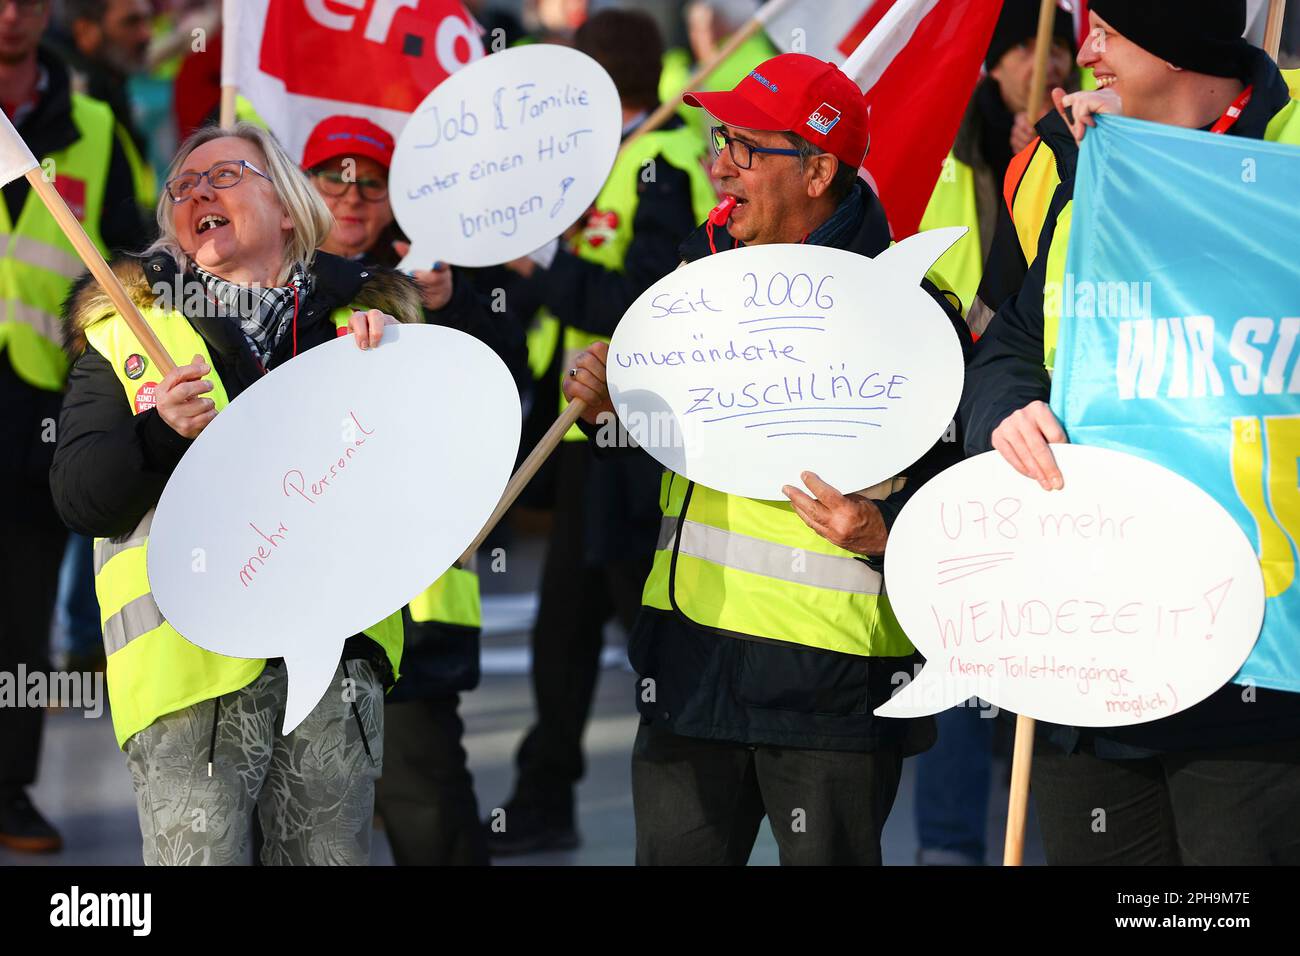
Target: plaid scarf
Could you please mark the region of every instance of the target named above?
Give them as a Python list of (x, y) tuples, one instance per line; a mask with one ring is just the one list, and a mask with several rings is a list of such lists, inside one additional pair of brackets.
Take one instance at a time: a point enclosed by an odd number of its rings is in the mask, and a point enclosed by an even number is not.
[(285, 286), (264, 288), (255, 285), (244, 286), (231, 283), (192, 264), (193, 271), (217, 306), (219, 315), (237, 319), (241, 329), (260, 362), (265, 366), (271, 353), (287, 330), (293, 317), (295, 294), (303, 298), (310, 290), (310, 276), (298, 266)]

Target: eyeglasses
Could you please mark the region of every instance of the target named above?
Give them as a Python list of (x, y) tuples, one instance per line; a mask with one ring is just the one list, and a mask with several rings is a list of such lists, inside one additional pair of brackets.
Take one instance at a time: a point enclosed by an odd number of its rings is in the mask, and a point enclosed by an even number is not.
[(326, 196), (333, 198), (342, 197), (348, 192), (350, 186), (355, 185), (361, 198), (368, 202), (380, 202), (388, 197), (388, 186), (385, 180), (368, 178), (358, 179), (346, 176), (340, 170), (319, 170), (312, 173), (320, 192)]
[(166, 182), (165, 189), (173, 204), (178, 204), (188, 200), (205, 177), (214, 189), (226, 189), (239, 184), (242, 180), (246, 168), (271, 182), (270, 176), (246, 160), (218, 161), (205, 172), (189, 172), (183, 173)]
[(731, 160), (738, 168), (747, 170), (751, 168), (754, 154), (766, 154), (796, 156), (802, 155), (798, 149), (792, 149), (760, 147), (729, 136), (721, 126), (711, 128), (712, 142), (715, 155), (720, 154), (724, 148), (728, 148)]

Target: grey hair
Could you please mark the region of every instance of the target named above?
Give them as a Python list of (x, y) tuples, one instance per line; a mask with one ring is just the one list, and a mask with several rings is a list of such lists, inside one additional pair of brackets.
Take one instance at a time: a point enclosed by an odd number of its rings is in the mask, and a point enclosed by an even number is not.
[[(829, 197), (837, 202), (842, 200), (849, 194), (858, 176), (858, 169), (837, 158), (838, 165), (828, 191)], [(784, 135), (790, 143), (798, 152), (799, 167), (802, 174), (808, 159), (826, 152), (796, 133), (787, 131)]]
[[(278, 283), (298, 268), (306, 268), (317, 250), (326, 240), (334, 224), (333, 216), (308, 178), (269, 131), (252, 123), (240, 122), (230, 129), (210, 125), (197, 130), (181, 145), (167, 172), (166, 181), (177, 175), (192, 152), (209, 141), (228, 136), (240, 138), (256, 147), (264, 158), (265, 169), (280, 203), (294, 225), (287, 235)], [(142, 255), (148, 256), (160, 253), (168, 253), (180, 269), (184, 269), (189, 258), (179, 243), (172, 216), (174, 207), (165, 188), (160, 193), (156, 208), (159, 237)]]

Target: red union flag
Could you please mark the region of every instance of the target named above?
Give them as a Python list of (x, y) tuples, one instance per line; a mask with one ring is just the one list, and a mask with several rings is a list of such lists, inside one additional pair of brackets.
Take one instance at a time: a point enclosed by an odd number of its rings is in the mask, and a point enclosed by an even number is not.
[(223, 5), (226, 40), (223, 45), (223, 84), (235, 85), (296, 159), (314, 125), (328, 116), (342, 114), (365, 117), (398, 136), (410, 112), (452, 72), (485, 55), (479, 27), (459, 0), (225, 0)]
[(871, 144), (862, 174), (876, 189), (886, 210), (895, 239), (901, 240), (916, 232), (979, 76), (1003, 0), (861, 0), (831, 4), (796, 0), (768, 21), (767, 31), (774, 44), (786, 52), (803, 52), (843, 65), (865, 93), (871, 113)]
[(406, 0), (400, 3), (383, 0), (270, 0), (260, 52), (259, 68), (284, 81), (287, 92), (407, 112), (415, 110), (426, 94), (457, 69), (484, 54), (476, 25), (458, 0)]

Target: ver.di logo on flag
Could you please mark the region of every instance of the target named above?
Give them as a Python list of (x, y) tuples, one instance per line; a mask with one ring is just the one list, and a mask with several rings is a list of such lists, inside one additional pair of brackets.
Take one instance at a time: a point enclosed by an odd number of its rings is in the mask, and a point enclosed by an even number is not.
[(823, 102), (810, 116), (807, 122), (810, 127), (824, 135), (829, 134), (831, 130), (840, 120), (840, 111)]

